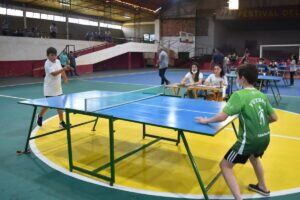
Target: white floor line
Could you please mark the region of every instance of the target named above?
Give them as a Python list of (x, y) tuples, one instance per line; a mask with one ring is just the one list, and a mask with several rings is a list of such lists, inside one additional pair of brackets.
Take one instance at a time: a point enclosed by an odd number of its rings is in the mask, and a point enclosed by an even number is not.
[[(285, 97), (296, 98), (300, 98), (300, 96), (284, 95), (280, 95), (281, 97)], [(271, 94), (269, 93), (268, 93), (266, 94), (269, 96), (273, 96), (272, 92)]]
[(0, 93), (0, 97), (7, 98), (15, 99), (24, 100), (29, 100), (29, 99), (20, 97), (5, 95), (1, 95)]
[(277, 134), (271, 133), (271, 136), (274, 137), (282, 138), (294, 140), (299, 140), (300, 142), (300, 137), (292, 136)]
[(6, 85), (0, 86), (0, 88), (13, 87), (20, 86), (29, 85), (40, 84), (44, 82), (31, 82), (29, 83), (16, 84), (12, 85)]
[[(271, 131), (270, 135), (271, 137), (275, 137), (287, 139), (294, 140), (300, 140), (300, 137), (294, 136), (285, 135), (273, 133)], [(233, 128), (225, 128), (225, 130), (234, 131)]]
[[(79, 77), (72, 78), (68, 77), (70, 81), (71, 80), (75, 80), (88, 79), (99, 78), (114, 77), (130, 75), (140, 74), (149, 73), (153, 73), (157, 71), (145, 71), (143, 72), (139, 72), (119, 74), (107, 75), (103, 75), (103, 76), (101, 75), (89, 77), (81, 77), (77, 78)], [(24, 83), (18, 84), (6, 85), (0, 86), (0, 88), (11, 87), (21, 86), (28, 85), (40, 84), (44, 82), (42, 81), (38, 81), (40, 82), (36, 82)]]
[(100, 81), (95, 80), (83, 79), (78, 79), (81, 81), (91, 82), (100, 83), (116, 84), (123, 85), (129, 85), (144, 86), (154, 86), (156, 85), (144, 84), (129, 83), (115, 82)]

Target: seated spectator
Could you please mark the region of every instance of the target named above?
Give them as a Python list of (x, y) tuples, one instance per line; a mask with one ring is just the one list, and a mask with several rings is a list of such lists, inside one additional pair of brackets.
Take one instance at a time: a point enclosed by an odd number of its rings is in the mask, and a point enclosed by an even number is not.
[(257, 68), (261, 71), (259, 72), (262, 73), (265, 75), (269, 72), (268, 65), (265, 64), (265, 62), (264, 58), (259, 58), (259, 60), (257, 64)]
[(50, 26), (50, 38), (56, 38), (57, 36), (57, 31), (58, 31), (55, 23), (53, 22)]
[(223, 67), (224, 57), (224, 56), (216, 47), (213, 52), (211, 63), (211, 65), (212, 67), (216, 65), (222, 65)]
[(7, 19), (4, 19), (2, 23), (1, 30), (2, 34), (6, 36), (9, 35), (9, 25)]
[[(215, 65), (214, 67), (213, 74), (210, 74), (205, 81), (205, 85), (211, 86), (215, 86), (223, 88), (222, 89), (222, 97), (225, 98), (226, 96), (226, 89), (228, 84), (227, 77), (226, 78), (225, 73), (222, 66), (220, 65)], [(212, 94), (213, 93), (209, 94), (212, 95)]]
[(276, 62), (274, 61), (276, 60), (272, 60), (269, 66), (270, 72), (272, 76), (276, 75), (277, 73), (277, 71), (278, 67)]
[(229, 58), (231, 65), (231, 66), (235, 66), (238, 60), (238, 56), (237, 56), (236, 52), (233, 52), (230, 56), (229, 54)]
[(74, 53), (73, 51), (70, 51), (69, 57), (68, 57), (70, 62), (70, 66), (74, 69), (71, 71), (69, 72), (71, 72), (71, 76), (75, 75), (74, 74), (74, 72), (76, 76), (79, 76), (76, 69), (76, 64), (77, 66), (76, 61), (76, 57), (77, 57)]

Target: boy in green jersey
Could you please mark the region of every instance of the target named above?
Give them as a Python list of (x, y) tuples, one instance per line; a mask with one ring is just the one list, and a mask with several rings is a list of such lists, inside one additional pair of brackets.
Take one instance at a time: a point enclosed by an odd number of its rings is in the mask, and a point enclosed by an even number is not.
[(211, 118), (201, 118), (203, 117), (196, 118), (196, 121), (200, 123), (205, 124), (216, 122), (220, 122), (226, 120), (228, 116), (239, 115), (239, 125), (238, 140), (226, 154), (220, 164), (221, 170), (226, 182), (235, 198), (238, 200), (242, 199), (241, 193), (233, 172), (234, 165), (238, 163), (245, 164), (249, 158), (254, 170), (259, 183), (255, 184), (249, 184), (249, 189), (268, 197), (270, 193), (265, 184), (263, 168), (260, 159), (267, 148), (270, 140), (270, 132), (269, 123), (277, 121), (277, 116), (272, 107), (266, 95), (255, 89), (253, 85), (256, 83), (258, 75), (257, 69), (255, 65), (245, 64), (238, 67), (238, 72), (237, 81), (244, 89), (234, 92), (221, 113)]

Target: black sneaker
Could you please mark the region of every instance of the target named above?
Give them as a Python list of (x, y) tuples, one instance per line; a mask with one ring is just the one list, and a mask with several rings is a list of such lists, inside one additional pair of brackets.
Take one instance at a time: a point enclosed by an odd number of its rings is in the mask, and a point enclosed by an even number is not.
[(63, 121), (61, 121), (60, 124), (60, 128), (68, 129), (67, 128), (67, 124)]
[(259, 188), (258, 184), (254, 185), (256, 184), (249, 184), (248, 189), (252, 191), (256, 192), (264, 196), (269, 196), (270, 195), (270, 191), (265, 191), (260, 188)]
[(41, 128), (43, 121), (43, 117), (39, 115), (38, 114), (38, 118), (37, 122), (38, 126), (40, 126)]

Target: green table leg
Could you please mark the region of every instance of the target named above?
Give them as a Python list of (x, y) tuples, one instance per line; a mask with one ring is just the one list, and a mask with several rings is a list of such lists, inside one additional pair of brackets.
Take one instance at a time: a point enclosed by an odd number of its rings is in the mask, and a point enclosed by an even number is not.
[(187, 141), (183, 132), (184, 131), (180, 131), (180, 134), (185, 147), (187, 152), (195, 173), (199, 184), (203, 193), (205, 199), (207, 200), (209, 199), (206, 188), (205, 187), (199, 172), (197, 165), (189, 148)]
[(146, 126), (147, 125), (143, 124), (143, 139), (145, 139), (146, 133)]
[(272, 86), (270, 86), (272, 92), (276, 105), (279, 105), (279, 103), (276, 96), (275, 92)]
[(114, 150), (114, 131), (113, 120), (115, 119), (111, 118), (109, 120), (109, 132), (110, 148), (110, 163), (111, 175), (111, 179), (110, 184), (112, 187), (115, 181), (115, 167)]
[(177, 147), (180, 142), (180, 131), (178, 131), (177, 140), (176, 145)]
[(277, 93), (279, 97), (279, 99), (281, 99), (281, 95), (279, 89), (277, 85), (277, 81), (274, 81), (274, 84), (277, 91)]
[(94, 124), (92, 131), (93, 131), (97, 130), (95, 129), (98, 122), (98, 117), (97, 117)]
[(69, 165), (69, 169), (72, 173), (73, 169), (73, 163), (72, 150), (71, 135), (70, 119), (69, 113), (66, 109), (66, 116), (67, 132), (67, 139), (68, 151)]
[(28, 150), (29, 142), (33, 126), (36, 113), (37, 107), (38, 106), (34, 106), (34, 108), (31, 120), (30, 125), (28, 132), (28, 133), (25, 146), (24, 151), (19, 150), (18, 149), (17, 154), (25, 154), (30, 153), (30, 150)]

